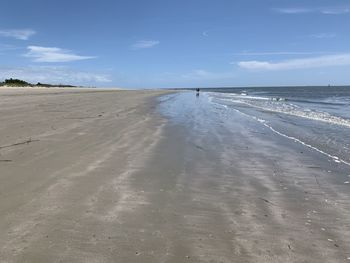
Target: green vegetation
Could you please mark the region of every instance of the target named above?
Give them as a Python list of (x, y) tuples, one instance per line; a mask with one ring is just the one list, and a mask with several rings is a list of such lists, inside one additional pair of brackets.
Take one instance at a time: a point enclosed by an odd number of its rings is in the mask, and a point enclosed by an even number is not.
[(63, 84), (55, 85), (42, 83), (38, 82), (37, 84), (32, 84), (28, 82), (19, 79), (15, 79), (9, 78), (11, 79), (6, 79), (2, 82), (0, 82), (0, 86), (20, 87), (75, 87), (77, 86), (69, 85), (61, 85)]
[(7, 86), (31, 86), (31, 84), (25, 81), (17, 79), (13, 79), (11, 78), (9, 79), (4, 79), (6, 80), (2, 83), (0, 84)]
[(69, 85), (65, 85), (61, 84), (55, 85), (43, 83), (38, 82), (35, 86), (34, 84), (33, 86), (40, 87), (75, 87), (77, 86)]

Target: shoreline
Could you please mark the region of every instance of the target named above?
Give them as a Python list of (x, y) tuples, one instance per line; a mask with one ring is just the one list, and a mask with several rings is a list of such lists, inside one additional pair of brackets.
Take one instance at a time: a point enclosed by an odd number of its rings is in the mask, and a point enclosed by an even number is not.
[[(349, 261), (349, 242), (350, 238), (349, 188), (349, 165), (336, 162), (330, 157), (285, 137), (279, 135), (250, 116), (208, 103), (206, 96), (195, 97), (193, 93), (173, 95), (171, 105), (165, 103), (161, 109), (171, 121), (173, 129), (182, 129), (186, 138), (182, 139), (185, 150), (183, 164), (186, 172), (182, 180), (182, 185), (189, 188), (187, 192), (190, 196), (187, 201), (182, 200), (180, 208), (188, 207), (186, 211), (191, 216), (183, 223), (189, 227), (184, 234), (194, 237), (188, 244), (198, 261), (217, 261), (228, 262), (232, 259), (242, 262), (344, 262)], [(217, 238), (207, 240), (210, 235)], [(180, 132), (173, 132), (173, 137)]]
[(0, 217), (0, 259), (11, 262), (47, 262), (58, 260), (69, 262), (165, 262), (348, 262), (350, 242), (348, 188), (341, 175), (347, 171), (339, 164), (328, 162), (327, 157), (275, 134), (259, 123), (238, 113), (227, 113), (207, 103), (204, 96), (195, 97), (194, 93), (180, 92), (168, 95), (169, 91), (144, 91), (82, 92), (43, 93), (39, 91), (23, 96), (4, 96), (0, 89), (1, 109), (0, 146), (10, 146), (0, 148), (0, 160), (9, 160), (0, 163), (0, 213), (5, 216)]

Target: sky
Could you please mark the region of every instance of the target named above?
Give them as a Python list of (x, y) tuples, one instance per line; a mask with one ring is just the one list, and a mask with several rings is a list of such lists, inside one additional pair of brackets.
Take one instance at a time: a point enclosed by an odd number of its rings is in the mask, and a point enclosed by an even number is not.
[(350, 1), (339, 0), (193, 0), (54, 0), (0, 0), (0, 80), (8, 78), (18, 78), (34, 83), (70, 84), (88, 86), (133, 88), (167, 88), (301, 85), (350, 85)]

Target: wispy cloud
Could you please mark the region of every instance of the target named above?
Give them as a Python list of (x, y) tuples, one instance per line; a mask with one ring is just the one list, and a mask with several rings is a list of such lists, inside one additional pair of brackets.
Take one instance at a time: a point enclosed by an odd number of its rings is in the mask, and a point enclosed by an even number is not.
[(202, 36), (207, 37), (209, 36), (209, 32), (207, 31), (203, 31), (202, 34)]
[(186, 80), (214, 80), (231, 78), (235, 77), (235, 75), (232, 71), (226, 72), (214, 72), (201, 69), (197, 69), (192, 71), (191, 72), (179, 75), (175, 75), (176, 78), (178, 78)]
[(285, 51), (273, 51), (271, 52), (243, 52), (233, 53), (230, 55), (239, 56), (272, 56), (289, 55), (310, 55), (325, 54), (329, 54), (332, 52), (303, 52)]
[(239, 67), (250, 70), (290, 70), (297, 69), (316, 68), (337, 66), (341, 66), (350, 65), (350, 54), (339, 54), (337, 55), (320, 56), (318, 57), (306, 58), (287, 60), (282, 61), (278, 62), (260, 61), (242, 61), (238, 63)]
[(335, 38), (336, 36), (336, 34), (334, 33), (320, 33), (318, 34), (314, 34), (310, 35), (311, 38), (324, 39)]
[(330, 7), (328, 8), (324, 8), (320, 10), (321, 13), (329, 15), (337, 15), (350, 13), (350, 8), (348, 7), (336, 7), (334, 8)]
[(30, 46), (29, 46), (27, 47), (28, 51), (24, 56), (31, 58), (33, 58), (34, 63), (35, 62), (68, 62), (95, 58), (97, 57), (91, 56), (83, 56), (75, 54), (70, 50), (63, 49), (55, 47)]
[(318, 7), (314, 8), (306, 7), (295, 7), (277, 8), (273, 8), (273, 11), (284, 14), (300, 14), (313, 13), (317, 13), (327, 15), (337, 15), (350, 13), (350, 7), (345, 6), (347, 7)]
[(13, 45), (5, 44), (0, 44), (0, 52), (2, 51), (6, 51), (19, 49), (19, 48)]
[(306, 8), (302, 8), (290, 7), (288, 8), (273, 8), (273, 10), (279, 13), (290, 14), (299, 14), (308, 13), (312, 12), (312, 9)]
[(85, 85), (103, 83), (111, 82), (110, 76), (106, 74), (101, 74), (92, 72), (78, 71), (74, 70), (64, 67), (42, 67), (35, 66), (31, 67), (0, 67), (0, 80), (8, 78), (17, 78), (25, 80), (34, 83), (39, 82), (43, 82), (55, 84), (59, 84), (61, 83), (66, 84)]
[(144, 49), (151, 48), (155, 46), (160, 44), (160, 41), (154, 40), (142, 40), (138, 41), (131, 46), (131, 48), (136, 50), (139, 49)]
[(31, 29), (0, 29), (0, 36), (3, 37), (8, 37), (17, 39), (22, 40), (27, 40), (36, 33), (36, 31)]

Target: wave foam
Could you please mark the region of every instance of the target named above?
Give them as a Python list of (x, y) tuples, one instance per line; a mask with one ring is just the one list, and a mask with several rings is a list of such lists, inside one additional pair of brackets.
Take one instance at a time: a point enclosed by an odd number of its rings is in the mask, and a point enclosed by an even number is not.
[(346, 119), (336, 116), (330, 114), (326, 112), (317, 111), (306, 108), (301, 107), (291, 103), (282, 98), (252, 97), (254, 96), (243, 96), (236, 94), (229, 94), (221, 95), (223, 94), (212, 93), (216, 100), (227, 101), (233, 103), (239, 103), (248, 105), (257, 108), (268, 111), (286, 114), (290, 115), (328, 123), (344, 126), (350, 128), (350, 120)]
[(326, 156), (336, 163), (341, 163), (350, 166), (350, 162), (347, 161), (342, 159), (337, 156), (328, 153), (322, 150), (295, 137), (287, 135), (279, 131), (274, 128), (265, 120), (252, 115), (247, 114), (239, 110), (234, 108), (230, 108), (226, 105), (221, 104), (211, 101), (211, 103), (218, 105), (225, 108), (226, 109), (230, 109), (235, 111), (262, 124), (264, 126), (269, 129), (276, 134), (283, 137), (293, 141), (311, 149), (321, 154)]

